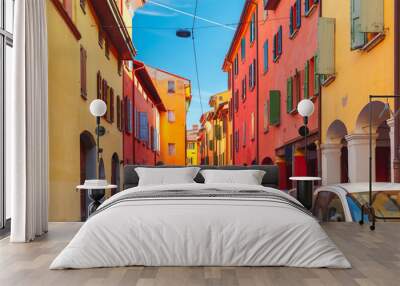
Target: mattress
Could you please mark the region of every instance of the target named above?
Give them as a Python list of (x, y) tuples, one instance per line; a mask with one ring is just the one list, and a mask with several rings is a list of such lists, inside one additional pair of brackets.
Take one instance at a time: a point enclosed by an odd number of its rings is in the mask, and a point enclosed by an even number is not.
[(50, 269), (113, 267), (141, 265), (146, 266), (272, 266), (350, 268), (350, 263), (327, 235), (313, 216), (294, 198), (276, 189), (259, 186), (234, 184), (200, 184), (194, 183), (157, 186), (145, 186), (128, 189), (113, 196), (104, 202), (99, 208), (85, 223), (71, 241), (50, 265)]

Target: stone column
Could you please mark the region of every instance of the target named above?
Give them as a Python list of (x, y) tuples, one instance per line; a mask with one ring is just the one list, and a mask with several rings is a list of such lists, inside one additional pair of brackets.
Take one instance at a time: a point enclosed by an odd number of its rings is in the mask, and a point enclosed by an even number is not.
[[(348, 144), (348, 160), (349, 180), (351, 183), (362, 182), (369, 182), (369, 134), (352, 134), (344, 136)], [(375, 182), (375, 154), (376, 142), (377, 134), (373, 134), (372, 137), (372, 181)]]
[(336, 184), (341, 182), (341, 150), (342, 144), (334, 143), (328, 143), (326, 144), (321, 144), (321, 153), (322, 159), (321, 157), (322, 179), (322, 185)]
[(390, 134), (389, 132), (390, 138), (390, 146), (391, 162), (390, 167), (391, 165), (391, 171), (390, 175), (392, 184), (394, 181), (394, 163), (395, 143), (394, 136), (395, 131), (394, 126), (394, 118), (391, 118), (387, 120), (387, 124), (390, 128)]

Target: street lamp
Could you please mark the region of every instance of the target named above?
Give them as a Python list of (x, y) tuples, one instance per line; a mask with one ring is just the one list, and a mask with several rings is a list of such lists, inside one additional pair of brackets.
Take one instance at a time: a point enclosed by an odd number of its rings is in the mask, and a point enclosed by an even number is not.
[[(105, 114), (107, 110), (107, 106), (105, 102), (104, 101), (99, 99), (96, 99), (91, 102), (90, 107), (90, 112), (92, 115), (96, 117), (96, 128), (95, 132), (97, 137), (97, 162), (99, 165), (100, 157), (100, 149), (99, 140), (100, 136), (104, 135), (105, 131), (104, 127), (100, 126), (100, 117), (104, 115)], [(98, 171), (98, 176), (99, 174), (99, 169)]]
[(298, 113), (302, 116), (304, 121), (304, 125), (299, 129), (299, 135), (304, 136), (305, 142), (305, 162), (306, 176), (290, 177), (290, 180), (297, 182), (297, 198), (309, 211), (312, 207), (313, 180), (314, 182), (322, 179), (318, 177), (308, 177), (307, 162), (308, 162), (307, 147), (307, 137), (309, 133), (308, 126), (307, 128), (308, 122), (308, 118), (313, 114), (314, 110), (314, 105), (312, 101), (308, 99), (304, 99), (300, 101), (297, 107)]
[(307, 142), (307, 136), (309, 133), (308, 126), (307, 128), (308, 122), (308, 118), (313, 114), (314, 110), (314, 105), (312, 101), (308, 99), (304, 99), (299, 102), (299, 103), (297, 107), (298, 113), (303, 117), (304, 123), (303, 129), (300, 129), (300, 134), (304, 136), (305, 144), (305, 157), (306, 167), (305, 165), (306, 171), (306, 175), (308, 175), (308, 171), (307, 164), (308, 160), (307, 147), (308, 143)]

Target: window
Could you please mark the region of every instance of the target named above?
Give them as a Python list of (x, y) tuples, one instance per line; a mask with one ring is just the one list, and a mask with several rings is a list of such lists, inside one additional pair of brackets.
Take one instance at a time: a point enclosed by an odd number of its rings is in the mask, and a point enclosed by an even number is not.
[(282, 53), (282, 26), (280, 26), (277, 33), (274, 35), (273, 42), (273, 54), (274, 62), (276, 62), (278, 60)]
[(252, 15), (252, 16), (250, 24), (250, 43), (253, 43), (255, 39), (256, 35), (256, 16), (254, 12)]
[(86, 14), (86, 0), (80, 0), (80, 6), (83, 12)]
[(235, 112), (238, 112), (239, 108), (239, 90), (237, 90), (235, 91), (234, 102), (235, 108)]
[(247, 81), (247, 77), (245, 76), (242, 80), (242, 95), (241, 93), (242, 100), (243, 102), (246, 98), (246, 94), (247, 86), (246, 87)]
[(98, 71), (97, 74), (97, 99), (102, 99), (102, 79), (100, 71)]
[(244, 61), (246, 54), (246, 42), (245, 37), (242, 37), (241, 42), (241, 60)]
[(122, 122), (122, 115), (121, 117), (122, 113), (121, 102), (120, 96), (118, 96), (116, 97), (117, 113), (117, 127), (119, 131), (123, 131), (122, 124), (123, 120)]
[(315, 203), (313, 211), (315, 216), (322, 222), (341, 222), (345, 221), (345, 215), (342, 203), (340, 199), (335, 193), (326, 191), (322, 191), (318, 193)]
[(361, 28), (360, 21), (360, 2), (363, 0), (351, 0), (351, 48), (353, 49), (357, 49), (363, 47), (366, 42), (366, 33), (361, 32), (360, 29)]
[(270, 120), (269, 120), (271, 125), (279, 125), (280, 123), (280, 91), (278, 90), (271, 90), (270, 93), (270, 101), (269, 99), (270, 105)]
[(175, 156), (176, 154), (176, 147), (175, 143), (168, 143), (168, 152), (169, 156)]
[[(296, 0), (296, 1), (293, 6), (290, 7), (290, 14), (289, 21), (290, 19), (289, 28), (289, 35), (292, 39), (301, 26), (301, 0)], [(305, 0), (307, 1), (309, 0)]]
[(238, 56), (237, 54), (234, 60), (234, 75), (238, 75), (239, 69)]
[(114, 111), (115, 113), (114, 106), (114, 92), (113, 88), (110, 88), (110, 102), (109, 107), (110, 105), (110, 111), (109, 116), (110, 116), (109, 120), (110, 122), (114, 122)]
[(81, 84), (80, 93), (82, 98), (87, 99), (87, 52), (82, 45), (80, 48), (80, 78)]
[(313, 9), (314, 5), (317, 4), (318, 4), (319, 0), (305, 0), (305, 15), (308, 16)]
[(104, 42), (104, 35), (102, 30), (99, 26), (98, 35), (98, 43), (101, 48), (103, 48)]
[(251, 114), (251, 140), (254, 140), (255, 138), (255, 115), (253, 111)]
[(118, 60), (118, 65), (117, 69), (118, 75), (122, 76), (123, 66), (123, 64), (122, 60)]
[(293, 78), (293, 109), (297, 109), (297, 105), (300, 101), (301, 97), (301, 82), (300, 73), (297, 69)]
[(269, 128), (269, 103), (267, 99), (264, 103), (263, 110), (263, 127), (264, 133), (268, 132)]
[(249, 88), (252, 89), (255, 87), (256, 83), (256, 63), (255, 58), (251, 64), (250, 63), (249, 70)]
[[(4, 142), (5, 138), (4, 132), (5, 128), (4, 116), (5, 110), (4, 103), (6, 98), (11, 96), (13, 86), (11, 85), (14, 64), (13, 53), (14, 9), (15, 0), (0, 0), (0, 125), (0, 138), (1, 142)], [(10, 223), (11, 213), (11, 194), (9, 189), (4, 188), (4, 177), (5, 179), (4, 169), (7, 168), (4, 161), (4, 155), (6, 151), (3, 146), (0, 152), (0, 163), (3, 167), (0, 176), (0, 229), (4, 227), (8, 233)]]
[(247, 128), (246, 123), (246, 121), (243, 121), (243, 125), (242, 128), (243, 132), (242, 143), (242, 147), (245, 147), (246, 145), (246, 138), (247, 134), (246, 133), (246, 126)]
[(296, 0), (295, 6), (293, 7), (295, 7), (296, 15), (296, 27), (298, 30), (301, 26), (301, 0)]
[(287, 92), (286, 107), (287, 113), (292, 113), (294, 109), (293, 106), (294, 106), (293, 101), (293, 78), (291, 77), (287, 79)]
[(313, 78), (313, 90), (314, 90), (313, 94), (314, 96), (319, 95), (320, 87), (320, 78), (318, 73), (317, 66), (318, 57), (316, 56), (314, 56), (313, 60), (312, 58), (313, 73), (314, 77)]
[(124, 101), (123, 110), (125, 110), (125, 116), (123, 113), (123, 121), (125, 125), (125, 127), (124, 129), (127, 133), (132, 134), (133, 129), (132, 122), (132, 116), (133, 108), (131, 100), (129, 98), (125, 97)]
[(149, 138), (149, 127), (148, 116), (147, 112), (139, 112), (139, 138), (141, 141), (148, 142)]
[(309, 96), (309, 79), (310, 63), (308, 60), (305, 65), (304, 74), (303, 91), (303, 96), (304, 98), (308, 98)]
[(168, 110), (168, 122), (172, 123), (175, 122), (176, 118), (175, 119), (175, 114), (173, 110)]
[(105, 42), (105, 55), (108, 60), (110, 57), (110, 49), (109, 51), (110, 47), (109, 44), (109, 40), (106, 38), (104, 42)]
[(235, 151), (238, 152), (239, 150), (239, 130), (236, 130), (235, 133)]
[(168, 93), (170, 94), (175, 93), (175, 81), (169, 80), (168, 83)]
[(265, 74), (268, 70), (268, 64), (269, 60), (268, 56), (269, 56), (268, 52), (269, 48), (268, 40), (266, 40), (263, 47), (263, 56), (264, 54), (263, 61), (263, 70)]

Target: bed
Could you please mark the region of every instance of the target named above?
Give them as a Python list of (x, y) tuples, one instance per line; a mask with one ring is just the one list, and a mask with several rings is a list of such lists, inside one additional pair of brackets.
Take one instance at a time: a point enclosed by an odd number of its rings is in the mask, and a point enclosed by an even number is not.
[[(278, 171), (276, 166), (261, 166), (241, 167), (240, 169), (258, 169), (266, 171), (260, 185), (205, 183), (200, 172), (193, 183), (145, 186), (138, 186), (139, 178), (135, 170), (136, 166), (126, 166), (124, 170), (124, 190), (105, 201), (99, 208), (85, 223), (73, 239), (51, 264), (50, 269), (110, 267), (141, 265), (146, 266), (270, 266), (350, 268), (350, 264), (341, 252), (326, 234), (312, 215), (294, 198), (276, 189), (278, 182)], [(238, 167), (225, 167), (225, 169), (238, 169)], [(206, 169), (216, 167), (200, 167)]]

